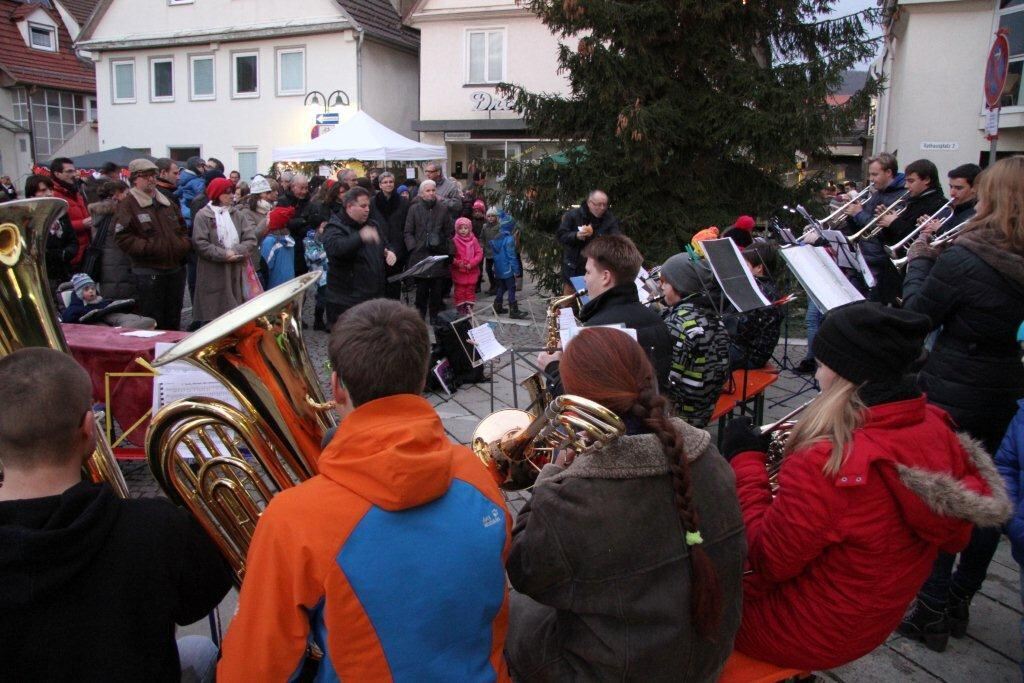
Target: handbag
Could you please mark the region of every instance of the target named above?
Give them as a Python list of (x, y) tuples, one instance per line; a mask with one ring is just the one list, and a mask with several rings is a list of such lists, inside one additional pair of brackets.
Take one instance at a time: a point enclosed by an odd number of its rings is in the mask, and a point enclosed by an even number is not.
[(101, 262), (103, 251), (103, 246), (106, 240), (109, 225), (113, 217), (107, 216), (101, 222), (96, 231), (95, 235), (86, 249), (83, 258), (81, 271), (89, 275), (93, 280), (98, 282), (101, 277)]
[(428, 252), (433, 255), (443, 254), (447, 254), (447, 245), (445, 245), (440, 233), (432, 231), (427, 236), (426, 244)]

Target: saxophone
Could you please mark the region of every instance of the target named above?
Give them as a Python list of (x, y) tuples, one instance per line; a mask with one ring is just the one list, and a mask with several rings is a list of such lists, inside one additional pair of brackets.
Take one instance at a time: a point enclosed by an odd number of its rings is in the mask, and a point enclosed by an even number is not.
[[(530, 397), (530, 402), (527, 412), (537, 418), (554, 399), (547, 387), (547, 377), (542, 369), (520, 382), (520, 386), (526, 390)], [(553, 298), (548, 304), (546, 316), (544, 350), (548, 353), (554, 353), (560, 346), (559, 314), (560, 310), (577, 298), (576, 293)]]

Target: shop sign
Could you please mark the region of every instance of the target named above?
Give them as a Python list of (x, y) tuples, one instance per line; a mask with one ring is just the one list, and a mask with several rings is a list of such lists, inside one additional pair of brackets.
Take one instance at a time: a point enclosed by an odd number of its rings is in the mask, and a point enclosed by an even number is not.
[(471, 92), (472, 111), (512, 111), (513, 108), (510, 100), (484, 91)]
[(959, 150), (959, 142), (922, 141), (920, 144), (920, 149), (926, 151), (955, 151)]

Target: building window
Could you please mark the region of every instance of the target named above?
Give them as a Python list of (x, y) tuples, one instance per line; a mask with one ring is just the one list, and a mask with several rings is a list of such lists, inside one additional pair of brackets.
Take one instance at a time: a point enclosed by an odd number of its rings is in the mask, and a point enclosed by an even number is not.
[(112, 86), (112, 95), (113, 103), (133, 103), (136, 101), (135, 90), (134, 67), (134, 60), (111, 60)]
[(294, 95), (305, 95), (305, 48), (283, 48), (276, 51), (277, 62), (277, 95), (283, 96)]
[(169, 102), (174, 100), (173, 75), (173, 58), (168, 57), (150, 58), (150, 99), (154, 102)]
[(189, 158), (196, 157), (201, 157), (201, 148), (197, 146), (181, 146), (177, 147), (168, 147), (168, 157), (176, 162), (184, 169), (185, 163)]
[(257, 159), (258, 154), (256, 148), (237, 149), (237, 169), (242, 180), (247, 182), (258, 173)]
[(215, 100), (215, 64), (213, 55), (193, 55), (189, 57), (190, 71), (190, 100)]
[(1010, 60), (1007, 77), (1001, 101), (1001, 107), (1022, 106), (1022, 70), (1024, 70), (1024, 0), (1002, 0), (999, 21), (1000, 28), (1008, 29), (1009, 33), (1007, 37), (1009, 46)]
[(29, 23), (28, 28), (31, 47), (42, 50), (53, 51), (57, 51), (57, 39), (55, 27), (31, 23)]
[(25, 128), (29, 127), (28, 107), (31, 106), (34, 147), (33, 156), (37, 158), (50, 158), (78, 129), (81, 125), (87, 123), (86, 97), (81, 94), (49, 89), (36, 89), (29, 98), (24, 88), (15, 88), (12, 92), (14, 120)]
[(498, 83), (504, 79), (504, 49), (505, 45), (504, 34), (504, 29), (467, 31), (467, 49), (468, 55), (467, 84)]
[(194, 0), (168, 0), (168, 5), (172, 6), (179, 5), (184, 5), (193, 4)]
[(259, 93), (258, 64), (258, 52), (240, 52), (232, 54), (233, 67), (232, 72), (232, 96), (237, 98), (252, 97), (258, 97)]

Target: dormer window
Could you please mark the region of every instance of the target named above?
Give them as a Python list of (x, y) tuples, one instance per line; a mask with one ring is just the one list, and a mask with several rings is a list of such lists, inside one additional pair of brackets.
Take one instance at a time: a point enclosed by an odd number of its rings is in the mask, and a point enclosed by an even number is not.
[(31, 48), (53, 52), (57, 51), (57, 39), (55, 27), (32, 23), (28, 23), (28, 28)]

